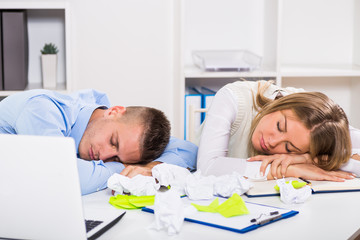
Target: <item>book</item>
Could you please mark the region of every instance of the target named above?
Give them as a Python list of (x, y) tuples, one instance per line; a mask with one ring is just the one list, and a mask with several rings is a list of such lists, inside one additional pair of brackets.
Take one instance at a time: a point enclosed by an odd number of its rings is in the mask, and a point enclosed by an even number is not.
[(24, 90), (28, 83), (28, 43), (27, 22), (27, 18), (26, 11), (17, 11), (4, 11), (1, 13), (2, 17), (2, 59), (3, 69), (2, 67), (3, 75), (3, 90)]
[[(183, 197), (182, 200), (184, 205), (184, 209), (187, 209), (184, 220), (187, 221), (212, 227), (230, 231), (238, 233), (245, 233), (250, 231), (255, 230), (266, 225), (294, 216), (300, 212), (297, 211), (260, 204), (245, 201), (246, 206), (249, 212), (249, 214), (231, 217), (227, 218), (218, 213), (208, 212), (203, 212), (197, 211), (194, 207), (191, 211), (189, 208), (192, 208), (191, 203), (194, 203), (200, 205), (208, 205), (215, 199), (205, 200), (191, 200), (187, 197)], [(142, 208), (142, 211), (154, 213), (154, 208), (152, 206)], [(220, 204), (227, 200), (226, 198), (218, 197)], [(271, 213), (276, 213), (276, 215), (272, 215)]]
[[(360, 179), (356, 178), (342, 182), (324, 181), (320, 181), (306, 180), (298, 178), (285, 178), (286, 181), (291, 181), (295, 180), (301, 182), (306, 182), (311, 188), (313, 194), (324, 193), (349, 192), (354, 191), (360, 191)], [(276, 180), (269, 180), (267, 181), (255, 181), (251, 182), (255, 185), (244, 194), (248, 197), (257, 197), (274, 196), (278, 196), (281, 194), (274, 187), (277, 185)]]

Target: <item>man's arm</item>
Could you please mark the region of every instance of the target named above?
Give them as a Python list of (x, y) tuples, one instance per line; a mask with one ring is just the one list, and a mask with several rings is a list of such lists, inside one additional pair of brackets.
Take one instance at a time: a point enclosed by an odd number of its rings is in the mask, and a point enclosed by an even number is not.
[(175, 165), (189, 169), (191, 171), (195, 170), (196, 166), (196, 163), (198, 147), (194, 144), (188, 141), (179, 139), (174, 137), (171, 137), (169, 143), (161, 156), (157, 159), (154, 161), (159, 162), (166, 163)]
[(105, 163), (101, 160), (97, 161), (88, 161), (78, 158), (77, 160), (77, 164), (79, 175), (81, 191), (82, 195), (89, 194), (107, 188), (107, 179), (115, 173), (120, 173), (124, 168), (124, 164), (117, 162), (109, 162)]
[(169, 142), (166, 148), (161, 156), (153, 161), (147, 164), (135, 164), (127, 165), (124, 170), (119, 174), (129, 177), (133, 177), (139, 174), (150, 176), (152, 175), (152, 168), (158, 164), (164, 163), (171, 164), (186, 168), (191, 171), (195, 170), (196, 166), (197, 153), (198, 147), (194, 144), (188, 141), (178, 139), (174, 137), (171, 137)]

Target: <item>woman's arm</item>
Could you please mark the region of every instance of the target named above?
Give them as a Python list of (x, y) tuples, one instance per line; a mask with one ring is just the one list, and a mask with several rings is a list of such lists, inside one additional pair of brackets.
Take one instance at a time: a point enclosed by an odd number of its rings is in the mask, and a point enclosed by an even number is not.
[[(286, 172), (289, 166), (293, 164), (310, 164), (314, 162), (311, 159), (309, 154), (276, 154), (272, 155), (260, 155), (252, 157), (247, 161), (263, 161), (260, 168), (260, 172), (264, 172), (270, 163), (271, 165), (271, 175), (274, 176), (278, 175), (279, 176), (287, 176)], [(356, 176), (360, 176), (360, 130), (350, 127), (350, 133), (352, 144), (352, 155), (348, 162), (341, 166), (340, 170), (352, 173), (356, 175)], [(315, 163), (318, 159), (314, 159)], [(307, 171), (310, 168), (306, 168)]]
[[(226, 88), (222, 88), (217, 92), (207, 113), (200, 139), (197, 161), (197, 169), (201, 171), (205, 175), (209, 175), (214, 170), (220, 174), (227, 174), (232, 169), (223, 162), (227, 160), (223, 158), (227, 157), (231, 125), (235, 120), (237, 113), (237, 106), (235, 98), (230, 90)], [(224, 165), (221, 164), (222, 161)]]
[(169, 143), (160, 157), (154, 160), (155, 162), (172, 164), (175, 165), (186, 168), (191, 171), (195, 170), (197, 157), (198, 147), (194, 144), (188, 141), (179, 139), (174, 137), (171, 137)]
[(249, 162), (256, 161), (261, 161), (260, 172), (260, 173), (264, 174), (266, 168), (270, 165), (271, 165), (271, 174), (274, 176), (278, 175), (277, 173), (279, 167), (281, 176), (285, 176), (288, 167), (292, 164), (311, 164), (312, 162), (311, 158), (309, 154), (274, 154), (272, 155), (259, 155), (252, 157), (248, 159)]
[[(346, 179), (353, 179), (354, 177), (352, 173), (341, 171), (326, 171), (312, 164), (293, 164), (288, 167), (285, 177), (295, 177), (299, 178), (300, 177), (309, 180), (319, 180), (317, 181), (323, 180), (341, 182), (345, 180)], [(276, 176), (272, 175), (271, 171), (267, 176), (268, 181), (269, 180), (271, 179), (275, 179), (283, 177), (280, 167), (279, 166)]]

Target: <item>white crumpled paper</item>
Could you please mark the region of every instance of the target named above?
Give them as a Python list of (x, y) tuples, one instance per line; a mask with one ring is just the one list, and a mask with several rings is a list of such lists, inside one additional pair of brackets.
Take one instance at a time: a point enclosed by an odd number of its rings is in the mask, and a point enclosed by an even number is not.
[(248, 191), (252, 186), (253, 188), (253, 184), (238, 173), (235, 172), (230, 175), (225, 175), (217, 177), (214, 184), (214, 195), (217, 195), (223, 197), (231, 197), (235, 192), (239, 195), (241, 195)]
[(302, 188), (296, 189), (292, 186), (291, 181), (288, 183), (285, 182), (285, 179), (280, 179), (276, 181), (280, 189), (280, 200), (286, 204), (303, 203), (311, 196), (312, 192), (310, 186), (306, 185)]
[(109, 188), (113, 190), (118, 194), (129, 193), (132, 195), (138, 196), (142, 196), (155, 195), (158, 189), (159, 191), (160, 186), (153, 177), (141, 175), (137, 175), (132, 178), (131, 178), (115, 173), (108, 179), (107, 184), (108, 188)]
[(172, 189), (178, 191), (180, 195), (184, 195), (185, 194), (184, 190), (186, 182), (187, 177), (192, 175), (188, 169), (174, 165), (165, 163), (163, 163), (155, 166), (152, 170), (152, 175), (158, 182), (161, 186), (171, 186)]
[(198, 171), (193, 174), (188, 176), (187, 176), (186, 180), (185, 189), (184, 189), (186, 194), (189, 198), (190, 199), (194, 200), (209, 199), (213, 198), (214, 194), (214, 184), (216, 177), (214, 176), (202, 176), (200, 171)]
[(138, 175), (132, 178), (127, 177), (119, 174), (113, 174), (108, 180), (108, 187), (113, 190), (118, 194), (129, 193), (136, 196), (153, 195), (159, 190), (160, 186), (169, 186), (180, 195), (187, 195), (191, 200), (210, 199), (215, 195), (217, 196), (228, 197), (235, 193), (241, 195), (249, 190), (254, 185), (238, 173), (235, 172), (231, 174), (216, 177), (212, 175), (208, 176), (203, 176), (200, 170), (192, 174), (189, 170), (175, 165), (163, 163), (155, 166), (152, 170), (152, 177), (148, 176)]
[(157, 192), (155, 196), (154, 212), (155, 218), (155, 222), (150, 225), (148, 229), (163, 230), (161, 229), (167, 230), (168, 235), (173, 235), (178, 234), (180, 230), (183, 223), (185, 214), (183, 202), (182, 202), (181, 198), (176, 190), (171, 189), (164, 192)]
[(226, 197), (230, 197), (234, 193), (241, 195), (250, 189), (254, 185), (238, 173), (235, 172), (230, 175), (225, 175), (217, 177), (212, 175), (208, 176), (203, 176), (199, 170), (192, 174), (187, 169), (173, 165), (164, 163), (156, 166), (152, 169), (152, 174), (158, 181), (161, 186), (171, 186), (171, 188), (175, 190), (181, 195), (187, 195), (191, 200), (210, 199), (215, 195)]
[[(252, 187), (252, 183), (239, 174), (235, 173), (218, 177), (212, 176), (202, 176), (200, 170), (192, 174), (187, 169), (169, 164), (163, 163), (155, 166), (152, 170), (152, 177), (140, 175), (131, 178), (118, 174), (113, 174), (108, 180), (107, 186), (118, 194), (129, 193), (136, 196), (155, 195), (155, 206), (154, 204), (155, 222), (148, 228), (157, 230), (166, 229), (169, 235), (173, 235), (179, 232), (183, 222), (185, 213), (194, 208), (184, 208), (180, 196), (186, 194), (191, 200), (210, 199), (215, 195), (226, 197), (230, 197), (234, 193), (243, 194)], [(158, 191), (161, 186), (171, 186), (170, 190), (164, 192)]]
[(185, 191), (188, 197), (193, 200), (207, 199), (211, 199), (214, 195), (218, 196), (227, 197), (231, 197), (235, 193), (241, 195), (249, 190), (253, 185), (253, 184), (238, 173), (234, 172), (234, 173), (228, 175), (224, 175), (216, 177), (211, 175), (209, 176), (202, 176), (200, 171), (196, 171), (193, 175), (187, 177), (185, 187)]

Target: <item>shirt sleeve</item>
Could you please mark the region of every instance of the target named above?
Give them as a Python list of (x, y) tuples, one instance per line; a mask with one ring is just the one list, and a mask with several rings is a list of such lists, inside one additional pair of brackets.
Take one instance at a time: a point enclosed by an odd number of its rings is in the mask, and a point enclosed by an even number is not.
[[(360, 155), (360, 130), (352, 127), (350, 127), (350, 133), (352, 145), (352, 155), (356, 154)], [(360, 175), (360, 161), (350, 158), (350, 160), (348, 162), (341, 166), (341, 170), (354, 173), (359, 177)]]
[(261, 161), (252, 162), (248, 162), (247, 159), (236, 158), (224, 157), (217, 157), (216, 160), (211, 162), (211, 166), (206, 170), (206, 175), (211, 175), (218, 176), (230, 174), (236, 172), (243, 176), (247, 177), (251, 180), (257, 180), (255, 181), (263, 180), (267, 180), (267, 176), (269, 172), (270, 168), (270, 163), (267, 167), (263, 176), (260, 175), (260, 167), (262, 163)]
[[(222, 87), (218, 92), (212, 102), (212, 104), (207, 114), (201, 135), (198, 154), (197, 169), (201, 171), (202, 174), (219, 176), (236, 172), (251, 179), (266, 179), (266, 177), (260, 176), (260, 171), (261, 162), (247, 162), (246, 159), (234, 158), (227, 157), (229, 141), (230, 137), (231, 125), (235, 121), (237, 113), (237, 105), (235, 97), (231, 90)], [(266, 176), (269, 170), (268, 166), (264, 176)]]
[(101, 160), (97, 161), (88, 161), (78, 158), (77, 161), (81, 191), (82, 195), (90, 194), (91, 193), (102, 190), (107, 188), (107, 179), (115, 173), (120, 173), (124, 168), (124, 164), (117, 162), (109, 162), (105, 163)]
[(161, 162), (175, 165), (189, 169), (191, 171), (195, 170), (198, 147), (194, 144), (188, 141), (179, 139), (174, 137), (171, 137), (169, 143), (165, 149), (163, 153), (159, 158), (155, 160)]
[(350, 126), (350, 134), (352, 145), (352, 155), (356, 154), (360, 155), (360, 130)]
[(229, 89), (223, 88), (217, 92), (207, 113), (200, 139), (199, 146), (197, 167), (203, 174), (207, 175), (212, 172), (212, 168), (221, 168), (219, 169), (213, 169), (217, 172), (226, 172), (225, 166), (222, 166), (221, 162), (226, 161), (226, 157), (228, 152), (228, 147), (230, 135), (231, 125), (235, 120), (237, 112), (237, 107), (236, 100), (232, 93)]
[(23, 134), (33, 135), (56, 136), (68, 136), (71, 129), (71, 125), (70, 125), (65, 113), (52, 101), (48, 98), (44, 96), (40, 96), (35, 98), (28, 102), (19, 116), (16, 120), (15, 126), (16, 132)]

